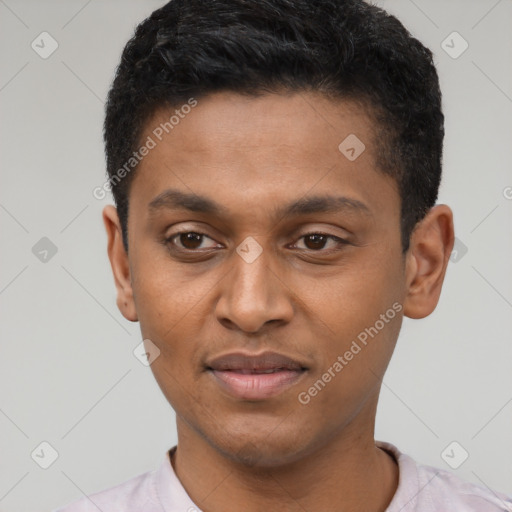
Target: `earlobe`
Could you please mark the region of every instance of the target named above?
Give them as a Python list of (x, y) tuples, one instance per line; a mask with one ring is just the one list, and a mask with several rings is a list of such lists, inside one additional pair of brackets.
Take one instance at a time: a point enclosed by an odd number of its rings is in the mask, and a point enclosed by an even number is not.
[(134, 322), (138, 320), (134, 301), (129, 262), (127, 253), (124, 247), (122, 236), (122, 230), (116, 208), (111, 205), (107, 205), (103, 211), (103, 220), (107, 234), (108, 242), (107, 250), (112, 270), (117, 291), (117, 306), (125, 318)]
[(437, 205), (432, 208), (421, 222), (416, 227), (412, 235), (409, 249), (406, 258), (406, 294), (404, 302), (404, 315), (410, 318), (424, 318), (433, 312), (438, 303), (447, 267), (454, 243), (453, 213), (447, 205)]

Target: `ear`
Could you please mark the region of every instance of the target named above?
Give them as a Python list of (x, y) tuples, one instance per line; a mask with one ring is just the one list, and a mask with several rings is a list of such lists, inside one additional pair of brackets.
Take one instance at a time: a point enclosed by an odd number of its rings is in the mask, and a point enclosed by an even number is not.
[(453, 213), (447, 205), (436, 205), (428, 213), (422, 221), (417, 225), (412, 234), (409, 249), (406, 256), (406, 296), (404, 302), (404, 315), (415, 319), (424, 318), (433, 312), (438, 303), (447, 267), (454, 243)]
[(103, 220), (107, 234), (108, 240), (108, 254), (117, 290), (117, 305), (120, 311), (126, 319), (134, 322), (138, 320), (133, 294), (128, 256), (123, 244), (122, 235), (122, 230), (116, 208), (111, 205), (107, 205), (103, 210)]

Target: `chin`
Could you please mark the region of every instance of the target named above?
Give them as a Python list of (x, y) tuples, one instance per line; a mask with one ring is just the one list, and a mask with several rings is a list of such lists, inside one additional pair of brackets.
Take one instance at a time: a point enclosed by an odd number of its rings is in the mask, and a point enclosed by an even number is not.
[(285, 429), (279, 432), (279, 426), (273, 431), (258, 430), (252, 433), (246, 431), (243, 435), (227, 430), (227, 437), (217, 441), (210, 440), (211, 445), (226, 457), (243, 466), (256, 468), (267, 469), (275, 468), (294, 463), (302, 458), (307, 451), (311, 441), (304, 438), (304, 433), (297, 428), (295, 432)]

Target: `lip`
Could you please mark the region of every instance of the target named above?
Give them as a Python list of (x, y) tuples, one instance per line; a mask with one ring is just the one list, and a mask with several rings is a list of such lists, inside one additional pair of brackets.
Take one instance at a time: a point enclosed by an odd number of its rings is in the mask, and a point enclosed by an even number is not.
[(239, 352), (222, 355), (207, 363), (206, 368), (220, 386), (224, 390), (233, 397), (246, 400), (263, 400), (278, 395), (295, 384), (307, 372), (307, 367), (298, 361), (285, 355), (274, 352), (266, 352), (259, 354), (248, 354)]

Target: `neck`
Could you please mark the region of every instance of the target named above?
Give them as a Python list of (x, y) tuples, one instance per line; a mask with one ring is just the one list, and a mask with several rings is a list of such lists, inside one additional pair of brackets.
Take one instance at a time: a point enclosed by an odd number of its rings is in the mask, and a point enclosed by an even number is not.
[(398, 467), (395, 460), (384, 451), (376, 447), (373, 436), (373, 425), (370, 431), (362, 434), (361, 425), (350, 425), (328, 443), (316, 448), (298, 460), (281, 465), (263, 466), (257, 464), (249, 466), (227, 457), (215, 448), (178, 418), (178, 447), (172, 462), (177, 475), (190, 497), (205, 512), (219, 512), (233, 509), (235, 504), (242, 504), (244, 512), (279, 509), (289, 511), (319, 510), (333, 512), (341, 509), (356, 512), (385, 512), (398, 486)]

